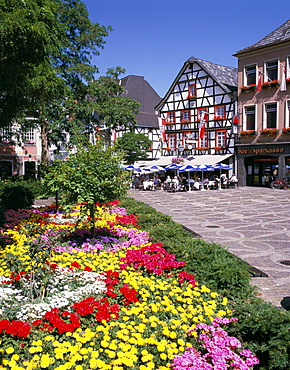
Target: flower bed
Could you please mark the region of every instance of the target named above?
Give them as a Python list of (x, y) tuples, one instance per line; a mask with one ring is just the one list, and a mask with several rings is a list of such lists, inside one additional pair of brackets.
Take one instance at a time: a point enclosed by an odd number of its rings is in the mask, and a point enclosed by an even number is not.
[[(17, 370), (42, 368), (59, 370), (70, 369), (82, 370), (89, 369), (106, 369), (119, 370), (132, 368), (141, 370), (158, 369), (173, 369), (190, 369), (188, 360), (204, 365), (196, 368), (214, 369), (218, 350), (224, 360), (219, 369), (250, 369), (258, 360), (235, 338), (229, 337), (220, 325), (230, 323), (231, 312), (227, 307), (227, 299), (195, 281), (194, 276), (186, 272), (185, 262), (176, 260), (175, 256), (164, 249), (162, 243), (150, 243), (148, 233), (137, 228), (135, 215), (127, 215), (126, 209), (111, 205), (99, 206), (93, 236), (89, 234), (87, 219), (79, 219), (80, 206), (68, 217), (61, 213), (53, 214), (54, 209), (37, 210), (13, 228), (1, 232), (10, 239), (10, 244), (0, 250), (0, 339), (1, 343), (0, 358), (0, 368)], [(216, 344), (209, 348), (211, 342)]]

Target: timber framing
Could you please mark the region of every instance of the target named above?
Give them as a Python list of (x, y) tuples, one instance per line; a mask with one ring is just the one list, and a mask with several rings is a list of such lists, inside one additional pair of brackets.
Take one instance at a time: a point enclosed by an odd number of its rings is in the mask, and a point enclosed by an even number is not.
[[(180, 155), (185, 156), (192, 155), (217, 154), (234, 154), (234, 134), (232, 128), (234, 117), (236, 116), (237, 86), (237, 69), (232, 67), (227, 67), (219, 65), (199, 59), (191, 57), (184, 64), (165, 96), (155, 108), (159, 112), (160, 118), (160, 129), (162, 136), (162, 155)], [(205, 125), (205, 132), (203, 138), (200, 137), (200, 128), (203, 112), (206, 112), (207, 118)]]

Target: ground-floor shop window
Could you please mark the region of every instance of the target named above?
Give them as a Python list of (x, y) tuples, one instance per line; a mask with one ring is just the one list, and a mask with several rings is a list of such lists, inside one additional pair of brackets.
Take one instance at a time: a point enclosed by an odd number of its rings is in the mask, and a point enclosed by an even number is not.
[(278, 171), (278, 158), (269, 156), (270, 157), (250, 157), (245, 159), (246, 177), (246, 186), (256, 186), (269, 187), (271, 182), (277, 177)]

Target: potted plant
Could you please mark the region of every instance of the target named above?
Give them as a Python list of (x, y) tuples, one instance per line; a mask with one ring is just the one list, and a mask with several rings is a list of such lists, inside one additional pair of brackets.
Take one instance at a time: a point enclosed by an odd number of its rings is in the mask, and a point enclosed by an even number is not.
[(220, 116), (215, 116), (214, 119), (214, 121), (220, 121), (224, 119), (224, 117)]
[(271, 81), (265, 82), (262, 84), (262, 88), (265, 88), (263, 89), (268, 88), (275, 87), (279, 85), (279, 81), (277, 80), (273, 80)]
[(197, 147), (196, 150), (201, 151), (205, 151), (209, 149), (208, 147)]
[(262, 135), (271, 135), (276, 134), (278, 133), (278, 129), (270, 129), (266, 128), (260, 131), (261, 136)]
[(282, 131), (283, 133), (290, 134), (290, 127), (286, 128), (283, 128)]
[(256, 135), (256, 131), (254, 130), (245, 130), (240, 132), (240, 136), (245, 137), (252, 136)]
[(194, 94), (193, 95), (189, 94), (188, 93), (187, 99), (196, 99), (197, 96)]
[(247, 86), (242, 86), (241, 88), (241, 92), (246, 92), (255, 91), (256, 89), (256, 84), (252, 84)]

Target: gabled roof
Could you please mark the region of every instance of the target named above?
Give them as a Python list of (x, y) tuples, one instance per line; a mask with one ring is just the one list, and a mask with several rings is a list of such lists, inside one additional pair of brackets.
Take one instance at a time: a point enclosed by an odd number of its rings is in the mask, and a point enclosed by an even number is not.
[(198, 64), (211, 78), (217, 82), (226, 93), (232, 93), (233, 91), (237, 91), (238, 80), (238, 72), (237, 68), (233, 67), (229, 67), (220, 65), (193, 57), (190, 57), (184, 64), (174, 81), (167, 92), (165, 96), (162, 101), (154, 108), (158, 110), (166, 100), (177, 82), (178, 82), (181, 76), (189, 65), (194, 62)]
[(238, 51), (235, 55), (236, 56), (243, 53), (266, 47), (285, 42), (290, 41), (290, 20), (287, 21), (272, 32), (256, 43), (248, 47), (242, 49)]
[(159, 127), (158, 119), (154, 108), (158, 103), (161, 99), (160, 97), (148, 82), (144, 78), (143, 76), (130, 75), (121, 79), (121, 85), (124, 87), (125, 91), (122, 95), (135, 99), (140, 103), (141, 103), (140, 112), (137, 116), (137, 127), (142, 127), (155, 128)]

